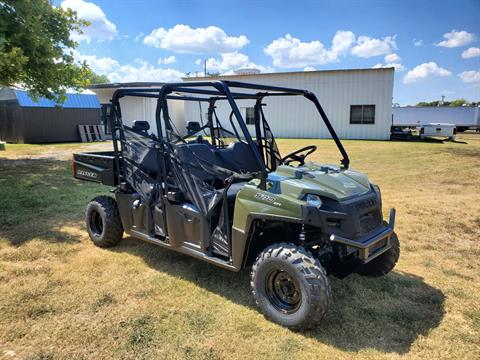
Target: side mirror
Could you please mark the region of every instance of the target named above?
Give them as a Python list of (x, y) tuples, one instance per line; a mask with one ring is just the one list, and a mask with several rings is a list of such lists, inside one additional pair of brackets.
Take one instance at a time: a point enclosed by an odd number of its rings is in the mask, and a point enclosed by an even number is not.
[(146, 121), (142, 121), (137, 120), (133, 121), (132, 129), (135, 131), (148, 131), (150, 128), (150, 126), (148, 122)]

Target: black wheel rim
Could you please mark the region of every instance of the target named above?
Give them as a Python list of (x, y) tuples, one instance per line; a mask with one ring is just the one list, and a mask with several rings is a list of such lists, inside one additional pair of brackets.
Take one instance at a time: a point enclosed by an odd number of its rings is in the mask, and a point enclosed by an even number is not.
[(271, 303), (275, 308), (283, 313), (290, 314), (295, 312), (300, 308), (302, 297), (301, 290), (296, 280), (287, 271), (281, 270), (273, 270), (268, 275), (266, 279), (266, 293)]
[(100, 236), (102, 235), (104, 226), (103, 225), (103, 220), (99, 212), (95, 210), (93, 210), (90, 215), (89, 220), (89, 226), (92, 233), (96, 236)]

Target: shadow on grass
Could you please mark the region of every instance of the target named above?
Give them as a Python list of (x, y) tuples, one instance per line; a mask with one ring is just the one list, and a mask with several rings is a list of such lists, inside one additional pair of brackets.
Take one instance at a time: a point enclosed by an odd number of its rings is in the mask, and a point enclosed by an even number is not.
[(108, 188), (95, 184), (78, 181), (71, 177), (71, 162), (67, 160), (59, 160), (51, 157), (39, 158), (20, 157), (15, 159), (9, 159), (0, 156), (0, 238), (8, 240), (10, 244), (18, 246), (32, 239), (41, 239), (50, 242), (58, 242), (77, 243), (77, 238), (59, 230), (64, 223), (81, 220), (85, 208), (91, 198), (108, 190)]
[(408, 142), (425, 143), (444, 144), (445, 141), (446, 143), (446, 140), (434, 138), (430, 138), (426, 137), (426, 138), (415, 137), (403, 138), (399, 137), (395, 137), (390, 139), (391, 142)]
[[(331, 278), (334, 302), (326, 317), (313, 330), (303, 333), (302, 335), (347, 351), (357, 351), (370, 348), (385, 352), (403, 354), (409, 351), (411, 345), (420, 336), (425, 336), (433, 329), (438, 326), (444, 315), (444, 296), (441, 291), (430, 286), (417, 276), (395, 271), (382, 278), (368, 278), (352, 275), (342, 280)], [(126, 252), (141, 257), (154, 269), (190, 281), (207, 290), (230, 300), (238, 304), (258, 310), (253, 300), (249, 283), (249, 271), (245, 270), (235, 273), (224, 270), (196, 259), (128, 237), (112, 250), (118, 252)]]

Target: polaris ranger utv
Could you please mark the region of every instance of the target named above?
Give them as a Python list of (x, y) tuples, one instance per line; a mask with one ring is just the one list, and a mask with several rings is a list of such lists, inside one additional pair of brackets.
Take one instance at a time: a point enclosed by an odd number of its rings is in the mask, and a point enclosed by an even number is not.
[[(391, 208), (388, 222), (383, 221), (380, 190), (363, 174), (350, 170), (348, 156), (315, 95), (310, 91), (228, 81), (205, 81), (168, 84), (156, 88), (119, 89), (113, 94), (110, 121), (113, 143), (112, 152), (74, 154), (72, 174), (78, 179), (98, 182), (114, 187), (113, 196), (98, 196), (90, 202), (86, 211), (86, 225), (90, 238), (98, 247), (116, 246), (125, 232), (131, 236), (205, 261), (231, 271), (251, 267), (251, 284), (254, 298), (262, 311), (272, 321), (296, 330), (307, 329), (319, 321), (327, 311), (331, 296), (328, 274), (343, 277), (353, 272), (368, 276), (383, 276), (393, 269), (399, 257), (399, 242), (394, 231), (395, 210)], [(305, 161), (317, 148), (314, 144), (281, 156), (263, 110), (265, 104), (281, 105), (281, 96), (302, 98), (316, 111), (311, 114), (322, 119), (342, 156), (341, 165), (336, 166)], [(129, 97), (142, 97), (156, 104), (155, 122), (122, 120), (121, 100)], [(169, 112), (172, 104), (184, 100), (187, 112), (200, 107), (199, 122), (188, 122), (186, 129), (178, 129)], [(248, 110), (248, 125), (244, 119), (238, 103), (250, 102), (252, 106)], [(219, 120), (217, 108), (226, 111), (225, 119)], [(206, 119), (202, 119), (201, 103), (208, 109)]]

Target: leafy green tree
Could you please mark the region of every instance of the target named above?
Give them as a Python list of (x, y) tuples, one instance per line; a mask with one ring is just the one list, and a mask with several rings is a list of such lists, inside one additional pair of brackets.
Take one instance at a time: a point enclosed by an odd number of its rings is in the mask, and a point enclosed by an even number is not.
[(425, 107), (430, 107), (445, 106), (456, 107), (465, 105), (470, 106), (475, 103), (470, 103), (466, 100), (462, 98), (451, 101), (444, 101), (442, 104), (440, 101), (424, 102), (419, 102), (414, 106)]
[(434, 101), (430, 102), (420, 102), (416, 104), (416, 106), (423, 107), (434, 107), (439, 106), (439, 101)]
[(54, 7), (50, 0), (1, 0), (0, 5), (0, 86), (12, 86), (19, 85), (27, 89), (33, 97), (43, 96), (51, 99), (62, 100), (67, 88), (79, 89), (87, 84), (90, 71), (86, 64), (79, 64), (74, 60), (73, 51), (78, 44), (71, 39), (71, 33), (75, 31), (81, 33), (81, 28), (90, 24), (78, 18), (75, 11)]
[(457, 99), (450, 102), (449, 106), (454, 107), (462, 106), (466, 104), (468, 105), (468, 103), (465, 99), (461, 98), (459, 99)]
[(86, 78), (88, 82), (88, 84), (93, 84), (110, 83), (110, 82), (109, 78), (105, 75), (96, 74), (95, 72), (91, 71), (90, 72), (90, 73)]

